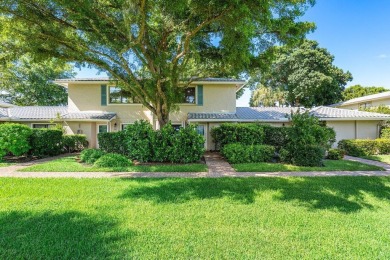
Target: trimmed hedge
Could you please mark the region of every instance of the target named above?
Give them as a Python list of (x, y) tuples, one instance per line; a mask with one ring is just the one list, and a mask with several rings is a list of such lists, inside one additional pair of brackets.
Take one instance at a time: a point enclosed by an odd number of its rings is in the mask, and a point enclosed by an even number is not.
[(63, 135), (62, 144), (63, 142), (63, 148), (65, 152), (71, 153), (75, 152), (79, 152), (83, 150), (88, 147), (89, 144), (87, 140), (86, 135), (77, 134), (75, 135)]
[(292, 158), (292, 162), (294, 165), (301, 166), (307, 166), (312, 167), (319, 166), (323, 166), (323, 161), (325, 152), (324, 148), (318, 145), (310, 145), (308, 146), (304, 146), (302, 147), (298, 150), (293, 153)]
[(357, 157), (381, 154), (390, 154), (390, 139), (386, 139), (382, 138), (380, 139), (371, 140), (365, 139), (355, 139), (357, 140), (352, 139), (342, 140), (338, 143), (338, 147), (341, 149), (345, 150), (346, 154)]
[(127, 149), (125, 139), (125, 133), (124, 131), (121, 131), (117, 132), (113, 132), (99, 133), (98, 136), (99, 148), (104, 151), (108, 153), (115, 153), (124, 155), (127, 154)]
[(345, 152), (344, 150), (338, 149), (330, 149), (328, 150), (327, 159), (332, 160), (342, 160), (344, 158)]
[(390, 128), (383, 128), (381, 131), (380, 137), (384, 139), (390, 139)]
[(141, 162), (150, 162), (153, 158), (153, 139), (154, 131), (150, 123), (144, 120), (136, 122), (133, 124), (126, 127), (124, 131), (125, 137), (124, 141), (127, 147), (127, 151), (126, 153), (131, 159), (140, 161)]
[(233, 164), (242, 163), (270, 162), (273, 158), (276, 149), (272, 146), (266, 145), (245, 145), (236, 143), (234, 144), (228, 144), (223, 147), (221, 151), (222, 155), (225, 157), (228, 162)]
[(291, 131), (291, 127), (278, 127), (267, 125), (263, 125), (264, 133), (265, 133), (264, 144), (273, 146), (278, 150), (279, 150), (288, 143), (289, 139), (289, 132)]
[(94, 166), (97, 167), (104, 167), (127, 167), (132, 165), (132, 164), (128, 159), (128, 158), (122, 155), (113, 153), (109, 153), (100, 157), (99, 159), (95, 161)]
[(10, 153), (16, 156), (20, 156), (26, 153), (30, 150), (30, 142), (29, 142), (32, 131), (28, 126), (20, 124), (10, 123), (6, 123), (4, 124), (0, 124), (0, 159), (2, 159), (6, 154)]
[(61, 154), (62, 150), (62, 130), (50, 129), (40, 128), (38, 129), (32, 129), (32, 134), (30, 138), (31, 149), (30, 154), (34, 156), (40, 157), (53, 156)]
[(219, 127), (215, 127), (211, 129), (211, 135), (216, 145), (216, 151), (220, 148), (222, 149), (225, 145), (234, 143), (238, 143), (246, 145), (263, 144), (265, 135), (264, 130), (262, 125), (249, 123), (223, 123)]
[(204, 153), (204, 144), (205, 140), (203, 136), (197, 133), (195, 125), (189, 125), (184, 128), (180, 128), (173, 137), (171, 152), (170, 156), (169, 161), (176, 163), (185, 163), (196, 162), (200, 160)]

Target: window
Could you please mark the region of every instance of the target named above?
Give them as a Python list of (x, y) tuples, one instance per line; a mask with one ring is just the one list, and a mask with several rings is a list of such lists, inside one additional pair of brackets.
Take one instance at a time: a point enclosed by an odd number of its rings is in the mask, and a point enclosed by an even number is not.
[(196, 100), (195, 93), (195, 87), (189, 87), (184, 90), (184, 92), (185, 94), (183, 103), (191, 104), (195, 104)]
[(205, 128), (204, 125), (198, 125), (196, 129), (197, 133), (203, 136), (204, 136), (205, 132)]
[(44, 128), (48, 129), (49, 128), (54, 128), (55, 126), (55, 124), (32, 124), (32, 128)]
[(172, 124), (172, 128), (173, 127), (175, 131), (179, 131), (180, 129), (181, 127), (182, 129), (182, 125), (180, 124)]
[(130, 93), (129, 92), (118, 87), (112, 86), (110, 86), (109, 89), (109, 103), (112, 104), (131, 104), (140, 103), (138, 98), (135, 97)]
[(121, 131), (122, 131), (128, 126), (132, 124), (127, 123), (123, 123), (125, 124), (121, 124)]

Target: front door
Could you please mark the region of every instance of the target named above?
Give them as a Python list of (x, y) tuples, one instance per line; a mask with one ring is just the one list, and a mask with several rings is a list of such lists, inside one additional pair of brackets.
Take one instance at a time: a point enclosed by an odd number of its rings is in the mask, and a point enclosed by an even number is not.
[(108, 125), (106, 124), (99, 124), (97, 125), (97, 129), (96, 144), (97, 148), (99, 148), (98, 138), (98, 134), (101, 133), (109, 132), (108, 131)]

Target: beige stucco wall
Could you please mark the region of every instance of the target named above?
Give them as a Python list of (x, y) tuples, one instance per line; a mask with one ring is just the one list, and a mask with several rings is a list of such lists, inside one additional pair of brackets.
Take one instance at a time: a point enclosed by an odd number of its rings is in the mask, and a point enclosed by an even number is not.
[(379, 137), (378, 125), (382, 121), (364, 121), (358, 120), (360, 121), (327, 121), (327, 126), (331, 127), (335, 130), (336, 134), (336, 143), (332, 146), (337, 147), (338, 141), (345, 139), (374, 139)]
[[(76, 111), (98, 111), (113, 112), (117, 113), (117, 118), (111, 124), (117, 123), (118, 129), (121, 123), (131, 123), (141, 119), (149, 121), (156, 129), (156, 124), (152, 114), (147, 108), (140, 104), (109, 104), (107, 95), (107, 106), (101, 106), (101, 84), (70, 84), (68, 87), (68, 95), (69, 93), (68, 104), (70, 109)], [(210, 85), (203, 85), (203, 105), (199, 106), (195, 104), (185, 104), (179, 105), (177, 111), (171, 113), (170, 118), (173, 123), (181, 123), (186, 121), (188, 112), (229, 112), (234, 113), (236, 108), (236, 86), (234, 85), (208, 84)], [(196, 97), (197, 95), (197, 87), (196, 89)], [(107, 93), (109, 92), (107, 88)]]

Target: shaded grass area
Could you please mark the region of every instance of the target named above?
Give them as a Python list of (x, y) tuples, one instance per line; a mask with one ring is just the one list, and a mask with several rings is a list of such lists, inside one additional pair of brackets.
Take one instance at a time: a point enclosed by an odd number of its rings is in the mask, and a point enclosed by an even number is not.
[(378, 161), (390, 164), (390, 155), (373, 155), (369, 156), (363, 156), (360, 158), (364, 158), (366, 159)]
[(376, 166), (365, 164), (359, 162), (343, 160), (324, 160), (324, 167), (307, 167), (291, 165), (287, 164), (275, 163), (253, 163), (237, 164), (233, 165), (234, 169), (239, 172), (293, 172), (298, 171), (302, 172), (315, 171), (380, 171), (384, 170), (383, 168)]
[(314, 259), (387, 259), (390, 255), (390, 224), (388, 220), (390, 209), (390, 177), (321, 177), (315, 178), (231, 178), (209, 179), (30, 179), (0, 178), (0, 259), (63, 259), (91, 259), (98, 258), (121, 259), (190, 259), (195, 258), (208, 259), (212, 258), (233, 259), (271, 259), (299, 258)]
[(66, 157), (63, 158), (44, 163), (31, 166), (20, 170), (20, 171), (25, 172), (203, 172), (207, 171), (207, 166), (204, 164), (173, 164), (151, 165), (142, 165), (126, 167), (116, 168), (100, 168), (80, 163), (75, 161), (75, 157)]

